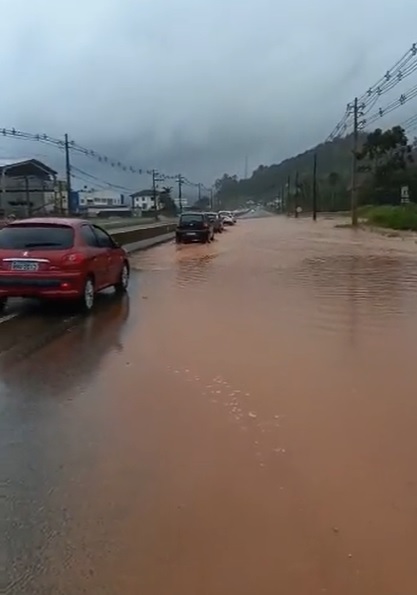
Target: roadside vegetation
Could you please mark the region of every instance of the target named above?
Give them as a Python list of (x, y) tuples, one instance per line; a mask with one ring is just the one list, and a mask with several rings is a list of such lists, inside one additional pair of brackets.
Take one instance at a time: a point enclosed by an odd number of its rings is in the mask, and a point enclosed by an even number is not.
[(360, 209), (360, 219), (364, 220), (368, 225), (392, 229), (394, 230), (417, 231), (417, 205), (411, 204), (406, 205), (401, 205), (397, 206), (393, 205), (368, 206)]

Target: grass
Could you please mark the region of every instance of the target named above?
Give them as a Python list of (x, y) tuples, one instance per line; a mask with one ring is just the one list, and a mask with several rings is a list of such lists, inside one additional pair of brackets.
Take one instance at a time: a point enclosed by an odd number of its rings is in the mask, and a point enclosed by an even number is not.
[(407, 205), (397, 206), (388, 205), (380, 206), (371, 206), (361, 207), (359, 213), (360, 219), (365, 219), (368, 224), (384, 228), (403, 231), (417, 231), (417, 206), (412, 204)]

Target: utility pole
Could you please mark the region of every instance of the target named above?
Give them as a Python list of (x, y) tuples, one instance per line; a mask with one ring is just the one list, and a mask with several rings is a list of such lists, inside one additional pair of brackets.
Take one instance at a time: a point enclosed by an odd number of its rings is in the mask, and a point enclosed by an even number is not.
[(201, 197), (201, 183), (198, 183), (198, 200), (200, 203)]
[(295, 207), (294, 214), (295, 218), (298, 218), (299, 213), (298, 212), (298, 206), (299, 184), (299, 176), (298, 171), (296, 171), (295, 178)]
[(352, 163), (351, 197), (351, 222), (353, 227), (357, 227), (358, 223), (357, 200), (357, 162), (358, 140), (358, 115), (359, 111), (358, 104), (358, 98), (356, 97), (353, 104), (353, 140)]
[(313, 194), (313, 220), (316, 221), (317, 219), (317, 154), (315, 151), (313, 161), (313, 186), (312, 190)]
[(70, 150), (69, 143), (68, 134), (65, 134), (65, 155), (66, 177), (67, 195), (68, 209), (68, 213), (72, 215), (71, 187), (71, 173), (70, 154)]
[(214, 210), (213, 197), (213, 188), (210, 188), (210, 210), (212, 211)]
[(64, 215), (63, 193), (63, 191), (62, 182), (60, 181), (59, 180), (57, 185), (58, 187), (59, 207), (59, 211), (61, 216)]
[(26, 203), (27, 217), (29, 218), (31, 215), (31, 208), (30, 195), (29, 184), (29, 180), (28, 176), (24, 176), (25, 188), (25, 197)]
[(290, 216), (290, 207), (291, 209), (290, 200), (290, 194), (291, 176), (289, 175), (288, 174), (286, 187), (287, 191), (286, 204), (287, 216)]
[(281, 204), (281, 212), (284, 213), (285, 211), (285, 184), (283, 184), (282, 183), (280, 192)]
[(157, 171), (153, 169), (152, 172), (152, 194), (153, 198), (154, 210), (155, 221), (159, 221), (158, 214), (157, 193), (156, 183), (157, 181)]
[(182, 191), (183, 179), (181, 174), (178, 174), (177, 178), (178, 186), (178, 190), (179, 206), (179, 210), (181, 214), (183, 209), (182, 200)]

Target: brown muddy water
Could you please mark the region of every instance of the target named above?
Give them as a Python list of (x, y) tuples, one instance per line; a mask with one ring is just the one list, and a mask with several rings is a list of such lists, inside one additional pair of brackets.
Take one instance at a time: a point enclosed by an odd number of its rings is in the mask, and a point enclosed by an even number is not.
[[(417, 355), (417, 245), (414, 239), (383, 238), (375, 234), (334, 228), (334, 221), (291, 221), (281, 218), (242, 220), (211, 246), (163, 246), (135, 255), (131, 294), (123, 300), (105, 297), (92, 319), (61, 322), (55, 335), (49, 313), (34, 311), (26, 320), (26, 339), (22, 319), (3, 325), (0, 346), (15, 342), (15, 350), (3, 352), (0, 392), (1, 501), (6, 574), (0, 583), (8, 594), (241, 595), (410, 595), (417, 592)], [(42, 339), (18, 356), (32, 327)]]

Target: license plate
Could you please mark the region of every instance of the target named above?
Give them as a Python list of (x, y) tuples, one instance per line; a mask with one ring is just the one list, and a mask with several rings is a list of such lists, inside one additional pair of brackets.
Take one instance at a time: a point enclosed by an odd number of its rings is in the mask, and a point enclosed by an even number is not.
[(11, 267), (12, 270), (17, 271), (30, 271), (28, 272), (38, 271), (40, 265), (36, 262), (14, 261), (13, 260)]
[(189, 236), (193, 236), (193, 237), (197, 235), (195, 232), (188, 232), (187, 235)]

